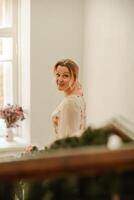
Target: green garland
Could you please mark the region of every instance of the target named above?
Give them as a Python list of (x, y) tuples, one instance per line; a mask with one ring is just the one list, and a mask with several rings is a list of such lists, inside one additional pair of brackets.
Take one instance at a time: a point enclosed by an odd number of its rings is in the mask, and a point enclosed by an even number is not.
[[(134, 199), (134, 188), (130, 189), (132, 187), (134, 178), (134, 171), (125, 172), (121, 173), (113, 171), (106, 171), (105, 173), (97, 175), (91, 176), (72, 176), (51, 180), (47, 179), (43, 181), (37, 182), (39, 181), (23, 181), (19, 182), (16, 186), (16, 194), (20, 200), (102, 200), (111, 200), (116, 194), (120, 196), (125, 195), (128, 197), (122, 199), (127, 200), (132, 200), (131, 197)], [(70, 137), (63, 139), (55, 141), (49, 148), (45, 146), (45, 148), (39, 151), (37, 147), (33, 147), (31, 154), (36, 154), (40, 153), (49, 152), (53, 150), (60, 149), (75, 148), (84, 146), (95, 145), (106, 145), (108, 141), (109, 136), (113, 134), (112, 129), (108, 129), (104, 128), (94, 129), (88, 126), (88, 129), (83, 133), (81, 137)], [(129, 194), (127, 187), (124, 190), (124, 184), (127, 178), (129, 187)], [(123, 139), (123, 142), (130, 142), (130, 139)], [(24, 190), (24, 197), (22, 194)], [(125, 193), (126, 190), (126, 195)]]
[[(106, 171), (101, 174), (97, 174), (93, 176), (71, 176), (54, 179), (48, 179), (41, 181), (25, 181), (21, 180), (16, 183), (12, 183), (0, 182), (0, 200), (44, 200), (110, 200), (114, 199), (119, 199), (118, 196), (122, 200), (134, 200), (134, 186), (133, 182), (134, 178), (134, 170), (119, 172), (113, 171), (115, 170)], [(32, 156), (43, 153), (47, 153), (57, 149), (77, 148), (78, 147), (94, 145), (106, 145), (110, 136), (113, 134), (113, 130), (104, 128), (94, 129), (88, 126), (88, 129), (83, 133), (81, 137), (70, 137), (64, 139), (58, 140), (52, 143), (50, 147), (43, 147), (45, 148), (40, 150), (35, 146), (33, 147), (30, 155)], [(123, 139), (124, 143), (132, 141), (127, 139)], [(25, 157), (25, 154), (21, 155)]]

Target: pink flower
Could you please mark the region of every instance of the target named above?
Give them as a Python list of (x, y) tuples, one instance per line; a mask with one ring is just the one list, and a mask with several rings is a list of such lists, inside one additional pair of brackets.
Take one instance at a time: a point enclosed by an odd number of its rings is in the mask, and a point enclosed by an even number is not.
[(21, 121), (25, 119), (24, 112), (21, 106), (16, 105), (12, 105), (8, 104), (9, 105), (4, 106), (6, 107), (0, 108), (0, 118), (4, 119), (6, 124), (6, 126), (7, 128), (12, 127), (16, 127), (19, 125), (15, 123), (18, 121)]

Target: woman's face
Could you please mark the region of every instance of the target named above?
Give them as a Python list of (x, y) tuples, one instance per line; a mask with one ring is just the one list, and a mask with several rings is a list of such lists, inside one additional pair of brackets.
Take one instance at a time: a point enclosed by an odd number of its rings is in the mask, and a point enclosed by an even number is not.
[(70, 86), (72, 86), (74, 82), (74, 79), (71, 75), (67, 67), (63, 66), (61, 66), (59, 65), (56, 70), (55, 72), (56, 80), (56, 84), (58, 88), (58, 90), (63, 91), (66, 93), (70, 90)]

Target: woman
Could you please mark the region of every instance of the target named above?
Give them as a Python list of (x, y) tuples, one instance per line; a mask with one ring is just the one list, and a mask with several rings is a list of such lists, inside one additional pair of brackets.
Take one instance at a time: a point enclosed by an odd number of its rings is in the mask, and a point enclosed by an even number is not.
[(78, 81), (78, 76), (79, 68), (77, 64), (73, 61), (70, 59), (65, 59), (59, 61), (55, 64), (54, 69), (55, 80), (58, 90), (63, 91), (65, 96), (62, 102), (60, 103), (52, 114), (52, 120), (54, 129), (56, 136), (57, 139), (61, 139), (67, 137), (76, 136), (80, 136), (85, 129), (86, 127), (86, 116), (85, 112), (86, 108), (82, 90), (79, 82)]

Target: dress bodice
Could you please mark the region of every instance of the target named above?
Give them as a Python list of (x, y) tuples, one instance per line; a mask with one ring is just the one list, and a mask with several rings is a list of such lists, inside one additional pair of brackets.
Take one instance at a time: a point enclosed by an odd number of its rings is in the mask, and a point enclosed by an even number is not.
[(61, 103), (57, 106), (55, 110), (52, 114), (53, 126), (54, 124), (54, 130), (56, 134), (56, 138), (59, 139), (67, 137), (76, 136), (80, 136), (83, 131), (85, 130), (86, 126), (86, 107), (85, 102), (83, 96), (71, 95), (70, 96), (66, 96)]

